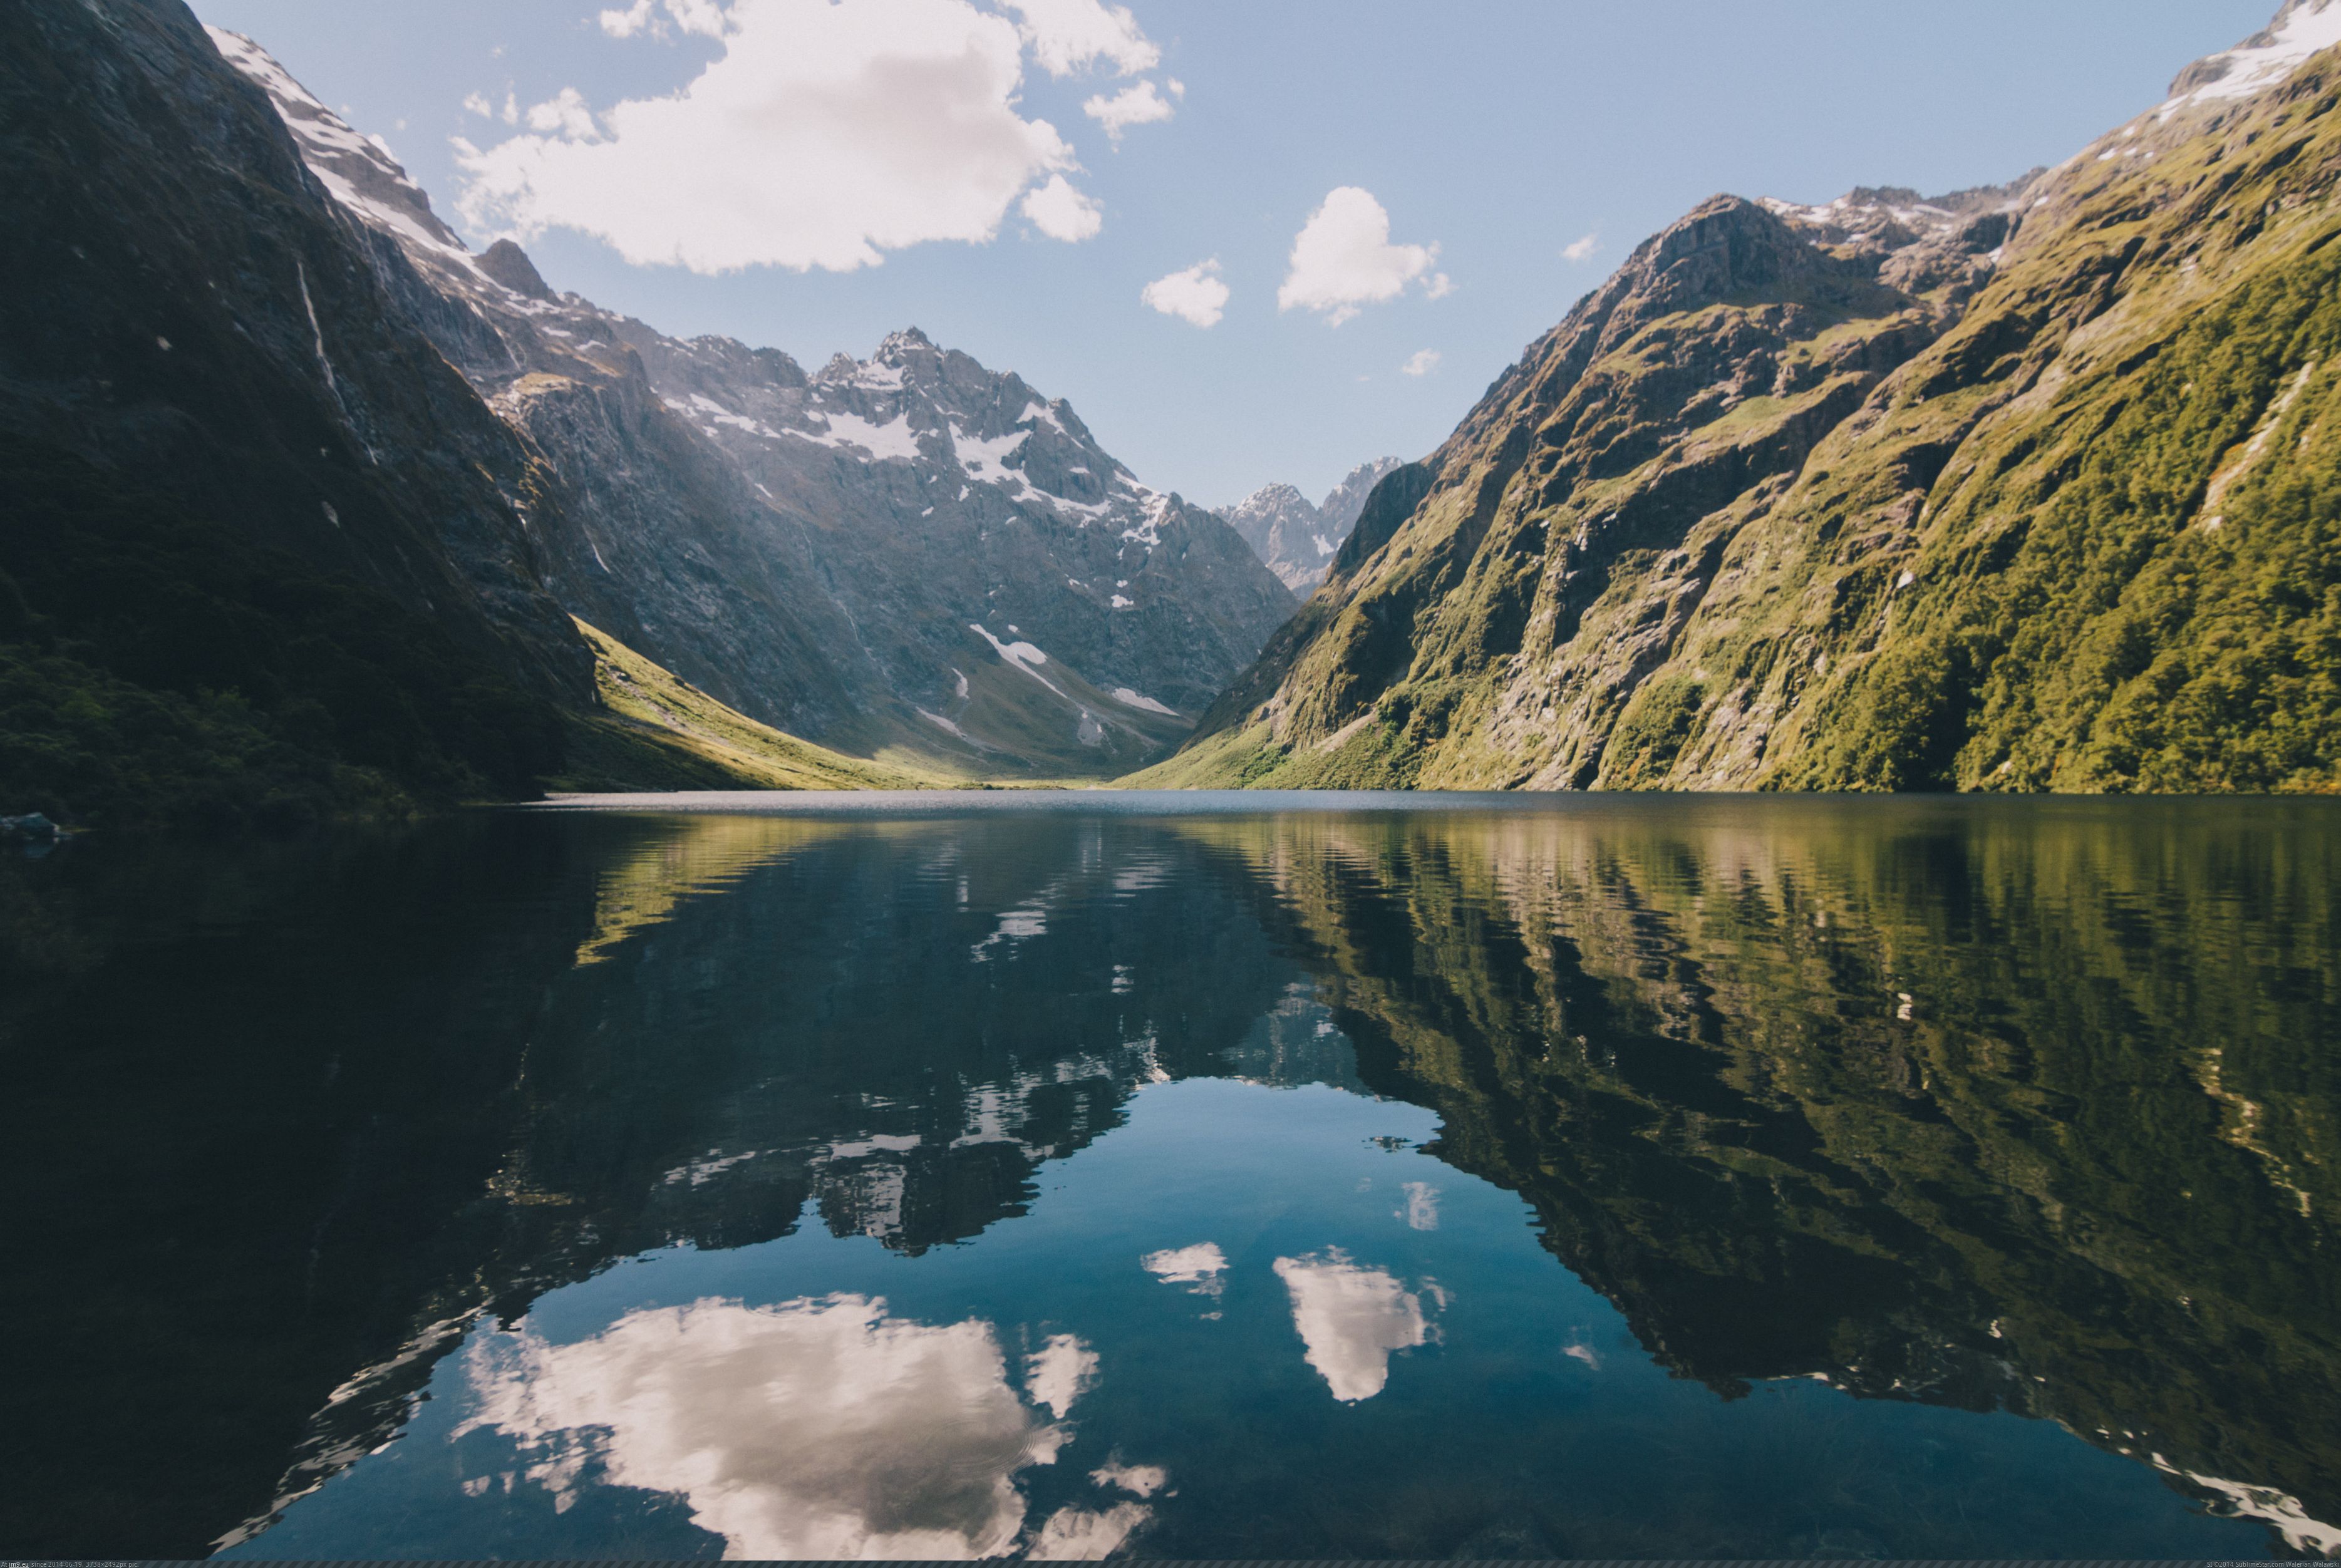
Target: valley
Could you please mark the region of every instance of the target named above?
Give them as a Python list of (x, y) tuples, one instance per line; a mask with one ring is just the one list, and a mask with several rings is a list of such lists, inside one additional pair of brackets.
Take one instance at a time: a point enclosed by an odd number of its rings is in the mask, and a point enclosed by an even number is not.
[[(330, 109), (250, 37), (200, 26), (176, 0), (104, 0), (12, 22), (8, 144), (38, 212), (0, 250), (0, 276), (25, 302), (0, 340), (0, 418), (22, 530), (0, 562), (0, 789), (63, 819), (294, 819), (532, 796), (538, 789), (918, 787), (1073, 780), (1186, 788), (2322, 792), (2341, 778), (2341, 649), (2334, 487), (2340, 79), (2318, 0), (2290, 0), (2268, 31), (2182, 74), (2169, 98), (2056, 168), (1948, 196), (1868, 188), (1819, 206), (1718, 195), (1651, 239), (1505, 372), (1436, 452), (1359, 465), (1320, 502), (1273, 483), (1218, 513), (1140, 482), (1064, 402), (908, 328), (816, 368), (723, 336), (683, 340), (553, 287), (509, 239), (473, 253), (381, 144)], [(198, 619), (103, 607), (120, 517), (240, 565)], [(286, 584), (323, 575), (378, 605), (299, 631), (338, 655), (279, 670), (224, 622), (282, 617)], [(430, 678), (382, 660), (381, 614), (453, 662)], [(634, 670), (693, 697), (645, 708)]]
[(0, 1179), (14, 1221), (0, 1562), (2169, 1562), (2341, 1557), (2341, 0), (2300, 0), (2077, 151), (2278, 0), (1911, 8), (1576, 5), (1198, 6), (1117, 0), (0, 0)]

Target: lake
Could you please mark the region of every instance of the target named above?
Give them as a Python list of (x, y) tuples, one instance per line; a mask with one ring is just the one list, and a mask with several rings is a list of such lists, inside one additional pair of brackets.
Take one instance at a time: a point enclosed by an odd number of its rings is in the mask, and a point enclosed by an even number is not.
[(87, 839), (0, 871), (0, 1152), (10, 1197), (0, 1554), (237, 1557), (2242, 1558), (2341, 1553), (2341, 812), (2323, 802), (967, 794), (493, 812), (404, 829), (224, 849)]

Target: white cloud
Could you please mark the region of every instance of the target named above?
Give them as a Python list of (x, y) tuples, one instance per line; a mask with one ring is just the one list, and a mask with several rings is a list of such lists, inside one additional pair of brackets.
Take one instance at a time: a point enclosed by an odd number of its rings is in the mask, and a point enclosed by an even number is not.
[(484, 94), (475, 92), (467, 95), (462, 105), (467, 112), (483, 118), (493, 118), (495, 112), (493, 104)]
[(1231, 291), (1218, 275), (1220, 264), (1215, 258), (1148, 283), (1141, 293), (1141, 302), (1163, 314), (1174, 316), (1200, 328), (1212, 328), (1222, 319)]
[(1591, 259), (1599, 248), (1599, 233), (1589, 233), (1563, 248), (1560, 253), (1562, 258), (1573, 263), (1581, 263)]
[(996, 1335), (980, 1320), (934, 1327), (889, 1317), (882, 1302), (843, 1296), (761, 1309), (719, 1300), (630, 1314), (593, 1338), (557, 1345), (527, 1331), (487, 1335), (475, 1344), (467, 1367), (475, 1409), (458, 1433), (491, 1427), (543, 1457), (525, 1473), (567, 1507), (596, 1457), (608, 1484), (681, 1496), (697, 1524), (723, 1538), (734, 1559), (977, 1558), (1007, 1553), (1024, 1531), (1027, 1503), (1014, 1479), (1025, 1467), (1052, 1463), (1066, 1435), (1015, 1394)]
[(1096, 201), (1072, 186), (1061, 174), (1052, 175), (1047, 184), (1026, 194), (1020, 210), (1047, 237), (1068, 243), (1077, 243), (1095, 236), (1102, 226), (1101, 210)]
[(653, 0), (635, 0), (635, 4), (627, 9), (607, 9), (600, 13), (598, 20), (603, 31), (612, 37), (627, 38), (644, 31), (653, 22)]
[(582, 94), (573, 87), (564, 89), (553, 99), (532, 107), (526, 114), (527, 124), (533, 132), (557, 135), (565, 141), (594, 141), (600, 138), (601, 131)]
[(636, 0), (629, 8), (603, 10), (597, 18), (603, 32), (612, 37), (624, 39), (646, 33), (654, 38), (667, 38), (669, 23), (685, 34), (721, 38), (728, 26), (728, 18), (718, 0)]
[(1170, 119), (1175, 112), (1172, 104), (1162, 96), (1151, 79), (1126, 88), (1111, 97), (1101, 94), (1091, 96), (1083, 105), (1085, 114), (1100, 123), (1113, 142), (1117, 144), (1131, 125), (1158, 123)]
[[(1052, 125), (1017, 113), (1023, 57), (1016, 27), (961, 0), (740, 0), (723, 14), (724, 54), (678, 94), (622, 103), (599, 116), (603, 136), (589, 143), (539, 131), (483, 150), (458, 141), (458, 159), (469, 180), (458, 210), (479, 231), (528, 237), (558, 226), (596, 235), (634, 264), (677, 263), (708, 274), (761, 264), (845, 271), (882, 263), (884, 252), (931, 241), (990, 242), (1017, 199), (1044, 175), (1074, 167), (1071, 151)], [(708, 0), (662, 0), (682, 25)], [(1071, 223), (1068, 202), (1051, 209)]]
[(1413, 354), (1401, 368), (1402, 373), (1415, 377), (1426, 376), (1438, 366), (1442, 357), (1438, 350), (1423, 350)]
[(1152, 69), (1161, 60), (1160, 49), (1145, 37), (1127, 6), (1107, 6), (1099, 0), (1004, 0), (1021, 17), (1021, 33), (1031, 45), (1036, 62), (1053, 77), (1066, 77), (1101, 59), (1110, 62), (1120, 75), (1134, 75)]
[(1279, 293), (1279, 309), (1304, 308), (1319, 313), (1336, 327), (1357, 315), (1363, 305), (1396, 299), (1411, 282), (1422, 281), (1427, 297), (1440, 298), (1454, 286), (1444, 273), (1429, 274), (1439, 247), (1390, 243), (1390, 215), (1370, 194), (1360, 187), (1345, 186), (1332, 190), (1297, 236), (1290, 254), (1289, 274)]
[(1306, 1363), (1324, 1376), (1335, 1399), (1354, 1404), (1377, 1395), (1386, 1387), (1390, 1353), (1424, 1345), (1430, 1335), (1419, 1297), (1384, 1271), (1359, 1266), (1337, 1248), (1302, 1258), (1278, 1258), (1272, 1267), (1287, 1285), (1296, 1329), (1303, 1342)]
[(685, 33), (720, 38), (729, 27), (729, 18), (717, 0), (665, 0), (666, 8), (677, 25)]
[[(1439, 1224), (1439, 1188), (1424, 1182), (1409, 1182), (1403, 1186), (1408, 1198), (1407, 1206), (1397, 1214), (1411, 1229), (1420, 1231), (1436, 1230)], [(1420, 373), (1410, 369), (1410, 373)]]

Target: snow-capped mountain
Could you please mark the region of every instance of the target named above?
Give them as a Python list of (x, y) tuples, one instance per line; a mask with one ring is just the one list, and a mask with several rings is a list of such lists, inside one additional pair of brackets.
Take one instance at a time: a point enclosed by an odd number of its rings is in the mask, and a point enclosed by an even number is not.
[(541, 452), (563, 526), (546, 540), (552, 588), (573, 611), (750, 715), (833, 747), (916, 754), (977, 771), (1093, 772), (1121, 768), (1176, 739), (1291, 611), (1290, 598), (1218, 516), (1147, 487), (1102, 449), (1070, 406), (910, 330), (892, 334), (866, 362), (841, 354), (811, 374), (786, 354), (712, 336), (685, 342), (546, 285), (523, 252), (507, 241), (473, 255), (381, 144), (349, 127), (247, 37), (214, 31), (220, 52), (269, 94), (321, 183), (369, 233), (377, 270), (450, 362)]
[(1390, 456), (1359, 466), (1330, 491), (1321, 503), (1313, 503), (1290, 484), (1271, 482), (1220, 513), (1293, 594), (1304, 598), (1323, 581), (1334, 558), (1354, 527), (1376, 482), (1401, 464), (1401, 460)]

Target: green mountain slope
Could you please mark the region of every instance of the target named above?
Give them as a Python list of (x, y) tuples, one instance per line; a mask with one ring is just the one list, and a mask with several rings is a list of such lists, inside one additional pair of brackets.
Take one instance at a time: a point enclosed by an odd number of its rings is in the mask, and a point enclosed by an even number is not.
[(600, 712), (573, 719), (561, 771), (549, 784), (559, 791), (618, 792), (757, 789), (807, 790), (937, 788), (948, 782), (931, 774), (883, 766), (825, 749), (740, 714), (582, 620), (576, 628), (595, 651)]
[[(2190, 70), (2175, 98), (2053, 171), (2005, 189), (1922, 202), (1910, 192), (1861, 192), (1822, 209), (1717, 198), (1653, 241), (1507, 373), (1437, 454), (1387, 479), (1326, 588), (1211, 712), (1183, 754), (1133, 782), (1307, 787), (2324, 791), (2341, 780), (2341, 569), (2336, 474), (2341, 145), (2341, 61), (2328, 52), (2283, 74), (2294, 2), (2257, 46)], [(2256, 72), (2273, 84), (2221, 96)]]

